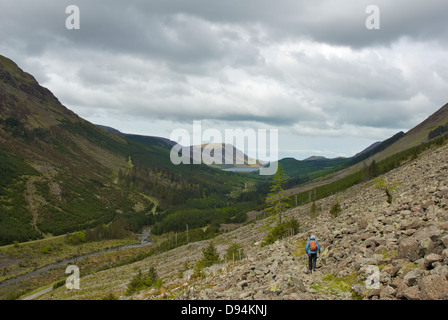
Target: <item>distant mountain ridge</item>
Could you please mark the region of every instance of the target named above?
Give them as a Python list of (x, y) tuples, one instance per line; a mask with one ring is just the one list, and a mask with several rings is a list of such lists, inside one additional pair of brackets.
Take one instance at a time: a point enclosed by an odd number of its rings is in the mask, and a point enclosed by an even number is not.
[[(221, 143), (211, 143), (207, 144), (203, 144), (199, 146), (201, 150), (201, 157), (204, 162), (209, 163), (211, 167), (222, 169), (232, 168), (263, 167), (266, 165), (264, 162), (250, 157), (232, 145)], [(150, 145), (157, 145), (171, 149), (173, 146), (177, 145), (177, 142), (162, 137), (131, 134), (122, 133), (118, 130), (108, 126), (98, 125), (97, 126), (111, 133)], [(233, 156), (232, 163), (226, 163), (225, 154), (226, 146), (230, 146)], [(195, 146), (190, 147), (189, 157), (193, 160), (193, 149)], [(213, 151), (217, 151), (220, 155), (215, 156)], [(210, 149), (203, 152), (206, 147)], [(216, 161), (216, 163), (212, 163), (210, 162)]]
[(111, 133), (139, 142), (141, 142), (147, 145), (156, 145), (167, 148), (171, 148), (173, 146), (177, 144), (177, 143), (166, 138), (154, 136), (139, 135), (135, 134), (123, 133), (116, 129), (108, 126), (100, 125), (95, 125)]
[(311, 156), (305, 159), (303, 159), (303, 161), (307, 161), (322, 160), (328, 160), (328, 158), (321, 156)]
[(405, 133), (401, 131), (402, 132), (399, 132), (393, 136), (381, 142), (378, 142), (373, 144), (361, 152), (352, 157), (351, 160), (350, 164), (355, 164), (360, 162), (374, 155), (379, 153), (395, 143), (405, 136)]
[(380, 145), (383, 141), (378, 141), (376, 142), (375, 142), (360, 152), (355, 154), (353, 157), (354, 158), (355, 158), (361, 155), (366, 153)]
[(318, 160), (316, 161), (323, 160), (332, 160), (345, 159), (347, 158), (340, 156), (341, 157), (329, 158), (322, 156), (311, 156), (307, 158), (302, 160), (303, 161), (314, 161)]
[[(265, 163), (259, 160), (250, 157), (240, 150), (235, 147), (235, 146), (224, 143), (211, 143), (207, 144), (203, 144), (199, 146), (193, 146), (190, 148), (191, 152), (191, 157), (193, 157), (193, 149), (196, 147), (200, 147), (202, 156), (202, 160), (208, 163), (213, 163), (210, 166), (222, 169), (231, 168), (265, 167)], [(226, 160), (226, 148), (232, 149), (232, 163), (227, 163)], [(215, 150), (219, 154), (217, 155), (215, 154)], [(211, 162), (216, 161), (216, 164)]]

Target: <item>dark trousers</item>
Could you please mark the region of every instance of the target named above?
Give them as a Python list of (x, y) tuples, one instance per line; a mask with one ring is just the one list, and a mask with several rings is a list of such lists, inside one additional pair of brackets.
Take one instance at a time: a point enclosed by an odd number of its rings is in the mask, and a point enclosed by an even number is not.
[(314, 270), (316, 269), (317, 253), (311, 253), (307, 256), (309, 256), (309, 270), (312, 271), (310, 270)]

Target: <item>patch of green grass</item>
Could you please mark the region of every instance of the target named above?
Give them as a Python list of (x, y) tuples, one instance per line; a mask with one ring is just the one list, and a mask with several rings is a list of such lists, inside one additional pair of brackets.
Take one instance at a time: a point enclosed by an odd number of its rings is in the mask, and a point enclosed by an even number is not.
[(54, 249), (54, 247), (48, 244), (49, 245), (44, 245), (46, 246), (42, 247), (40, 251), (44, 254), (47, 254), (53, 251)]
[(403, 272), (403, 276), (404, 276), (410, 271), (414, 269), (418, 268), (418, 265), (412, 262), (408, 261), (407, 261), (401, 265), (401, 267), (400, 271)]
[(354, 285), (358, 283), (362, 283), (362, 281), (358, 280), (358, 272), (354, 271), (346, 276), (341, 277), (337, 277), (333, 274), (328, 274), (322, 277), (321, 281), (317, 282), (310, 287), (320, 292), (328, 293), (333, 295), (337, 295), (339, 293), (345, 293), (350, 292), (352, 293), (352, 297), (356, 298), (354, 293), (351, 288)]
[(302, 240), (294, 243), (295, 246), (297, 246), (297, 250), (293, 253), (296, 257), (300, 257), (306, 254), (305, 247), (307, 242), (306, 240)]
[(383, 255), (384, 259), (397, 257), (398, 253), (396, 250), (392, 251), (386, 250), (386, 251), (379, 253)]

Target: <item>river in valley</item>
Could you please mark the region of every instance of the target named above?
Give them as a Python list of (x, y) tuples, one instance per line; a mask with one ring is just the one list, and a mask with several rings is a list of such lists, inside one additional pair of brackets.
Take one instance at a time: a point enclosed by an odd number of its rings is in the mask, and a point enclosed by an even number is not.
[(78, 260), (88, 257), (112, 251), (116, 251), (146, 246), (152, 244), (148, 239), (151, 231), (150, 227), (142, 229), (142, 234), (139, 235), (140, 243), (125, 245), (117, 247), (105, 249), (99, 251), (93, 252), (75, 257), (63, 260), (46, 266), (16, 277), (5, 280), (0, 283), (0, 288), (31, 278), (42, 273), (58, 267), (74, 263)]

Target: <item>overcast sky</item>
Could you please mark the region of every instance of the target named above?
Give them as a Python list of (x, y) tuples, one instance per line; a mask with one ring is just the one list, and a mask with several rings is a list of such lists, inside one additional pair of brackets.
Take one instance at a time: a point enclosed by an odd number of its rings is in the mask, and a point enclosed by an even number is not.
[[(173, 130), (183, 128), (191, 132), (193, 120), (202, 120), (203, 129), (216, 128), (224, 134), (224, 129), (279, 129), (280, 157), (292, 156), (300, 160), (312, 155), (332, 157), (353, 155), (376, 141), (383, 140), (402, 130), (406, 132), (448, 102), (448, 0), (411, 1), (407, 0), (328, 0), (324, 1), (294, 0), (137, 0), (130, 1), (104, 0), (88, 1), (42, 0), (36, 1), (0, 0), (0, 54), (12, 59), (24, 70), (34, 75), (40, 84), (50, 89), (64, 105), (91, 122), (114, 127), (122, 132), (169, 137)], [(66, 29), (66, 7), (75, 4), (80, 8), (80, 30)], [(366, 29), (367, 6), (374, 4), (380, 11), (380, 29)]]

